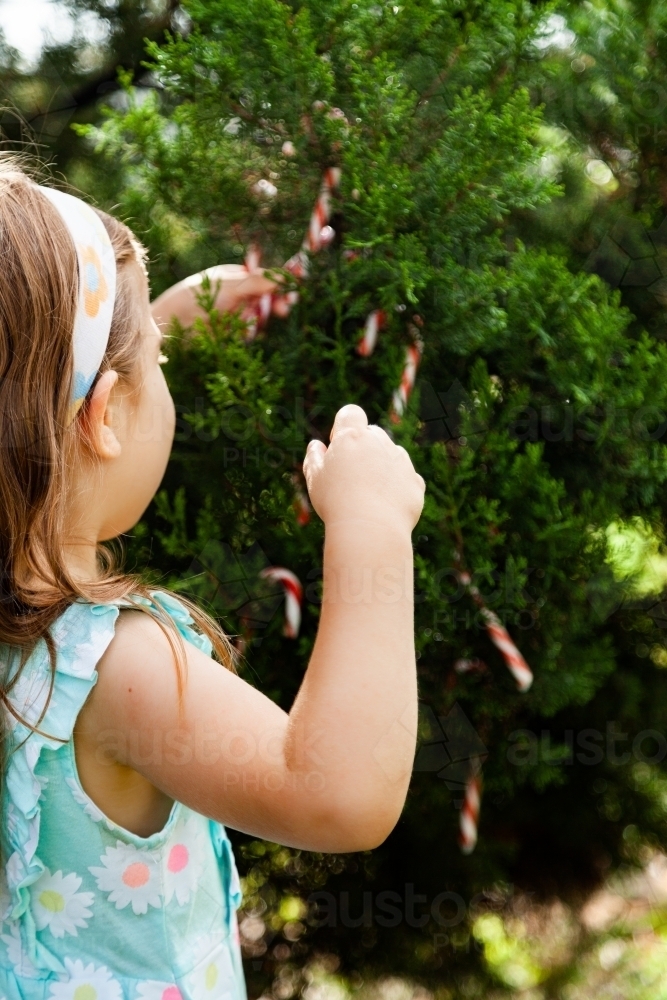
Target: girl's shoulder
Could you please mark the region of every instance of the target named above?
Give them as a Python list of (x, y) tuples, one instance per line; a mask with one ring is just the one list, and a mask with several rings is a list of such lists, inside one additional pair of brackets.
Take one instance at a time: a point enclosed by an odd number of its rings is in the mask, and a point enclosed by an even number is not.
[[(166, 615), (173, 623), (184, 638), (206, 654), (210, 656), (212, 652), (212, 645), (210, 639), (205, 635), (199, 632), (193, 627), (195, 623), (186, 606), (172, 593), (159, 590), (150, 590), (150, 599), (137, 595), (133, 597), (133, 606), (140, 604), (145, 606), (153, 612), (157, 610), (161, 616)], [(122, 608), (130, 606), (125, 603), (120, 603), (117, 607)]]
[(80, 600), (74, 601), (50, 628), (55, 652), (55, 674), (52, 670), (47, 644), (41, 640), (21, 668), (19, 650), (7, 647), (4, 658), (5, 706), (9, 729), (19, 728), (23, 737), (36, 726), (61, 741), (70, 739), (76, 717), (97, 677), (97, 665), (113, 640), (120, 611), (144, 607), (153, 615), (171, 623), (185, 639), (208, 655), (212, 652), (210, 640), (193, 628), (194, 622), (185, 605), (173, 594), (155, 589), (150, 591), (150, 598), (139, 595), (103, 603), (93, 603)]
[(99, 661), (114, 637), (116, 625), (120, 612), (126, 610), (148, 610), (152, 616), (169, 621), (183, 637), (207, 654), (211, 654), (212, 648), (209, 638), (194, 629), (194, 621), (185, 604), (171, 593), (157, 589), (149, 591), (150, 598), (137, 594), (117, 600), (97, 604), (80, 600), (73, 602), (54, 624), (51, 631), (57, 654), (56, 672), (76, 676), (92, 676)]

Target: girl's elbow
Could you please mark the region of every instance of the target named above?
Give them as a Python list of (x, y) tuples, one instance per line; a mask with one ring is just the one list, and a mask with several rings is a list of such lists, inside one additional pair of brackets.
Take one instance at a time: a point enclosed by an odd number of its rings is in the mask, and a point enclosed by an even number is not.
[(394, 829), (402, 812), (405, 795), (389, 803), (385, 798), (380, 802), (353, 803), (349, 800), (342, 802), (333, 808), (329, 808), (325, 817), (317, 824), (320, 833), (327, 846), (311, 848), (332, 853), (350, 853), (375, 849), (383, 843)]

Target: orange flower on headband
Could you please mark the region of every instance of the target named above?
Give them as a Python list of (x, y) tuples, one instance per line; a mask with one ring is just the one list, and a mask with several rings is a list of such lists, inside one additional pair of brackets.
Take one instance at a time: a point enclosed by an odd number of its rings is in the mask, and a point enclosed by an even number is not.
[(100, 306), (108, 298), (108, 289), (98, 254), (92, 246), (81, 246), (80, 250), (83, 269), (83, 286), (85, 311), (88, 316), (93, 317), (97, 316)]

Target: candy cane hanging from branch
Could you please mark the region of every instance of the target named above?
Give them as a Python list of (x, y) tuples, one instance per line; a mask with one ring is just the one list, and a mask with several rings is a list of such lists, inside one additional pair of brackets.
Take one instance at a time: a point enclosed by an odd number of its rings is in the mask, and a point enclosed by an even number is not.
[(407, 347), (404, 366), (401, 381), (393, 396), (390, 418), (393, 423), (399, 423), (407, 407), (408, 401), (416, 380), (416, 373), (423, 350), (423, 342), (416, 327), (410, 323), (409, 329), (413, 339), (412, 343)]
[(513, 642), (506, 629), (496, 614), (487, 607), (477, 587), (473, 584), (469, 573), (462, 571), (457, 574), (460, 582), (468, 591), (479, 608), (485, 623), (485, 627), (490, 639), (499, 650), (520, 691), (525, 692), (529, 689), (533, 681), (533, 674), (525, 660)]
[[(300, 250), (285, 263), (284, 268), (299, 280), (306, 279), (309, 269), (309, 254), (317, 253), (332, 240), (335, 235), (333, 230), (328, 224), (331, 215), (332, 199), (332, 191), (340, 184), (341, 170), (336, 167), (329, 167), (324, 172), (319, 193), (311, 214), (308, 227)], [(264, 294), (250, 311), (248, 318), (248, 339), (253, 339), (260, 327), (264, 326), (272, 313), (285, 317), (298, 300), (298, 292), (294, 290), (284, 294), (277, 290)], [(245, 265), (250, 274), (260, 269), (260, 253), (257, 247), (251, 246), (246, 256)]]
[(293, 572), (283, 567), (266, 567), (258, 574), (263, 578), (273, 580), (281, 584), (285, 594), (285, 622), (282, 634), (289, 638), (296, 638), (299, 632), (301, 617), (301, 607), (303, 599), (303, 589), (299, 580)]
[(461, 810), (460, 819), (459, 843), (463, 853), (468, 854), (474, 850), (478, 837), (478, 826), (481, 803), (481, 792), (482, 786), (480, 773), (474, 773), (469, 776), (466, 784), (463, 804)]

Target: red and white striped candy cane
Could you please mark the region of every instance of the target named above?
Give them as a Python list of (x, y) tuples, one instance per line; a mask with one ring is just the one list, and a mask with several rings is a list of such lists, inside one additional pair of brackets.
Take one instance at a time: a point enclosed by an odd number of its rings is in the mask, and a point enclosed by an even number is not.
[(303, 597), (303, 589), (299, 580), (293, 572), (283, 567), (267, 567), (260, 571), (260, 577), (273, 580), (282, 584), (285, 595), (285, 621), (283, 633), (286, 637), (294, 638), (298, 636), (301, 619), (301, 608)]
[(407, 347), (405, 362), (400, 385), (394, 393), (392, 403), (392, 410), (390, 417), (393, 423), (398, 423), (406, 409), (409, 397), (415, 383), (417, 370), (423, 349), (423, 342), (416, 327), (411, 324), (409, 328), (414, 338), (413, 343)]
[[(321, 185), (319, 195), (311, 215), (308, 231), (303, 243), (302, 250), (314, 253), (320, 250), (327, 238), (323, 241), (323, 232), (329, 221), (331, 213), (331, 191), (339, 186), (341, 175), (341, 168), (331, 167), (325, 171)], [(305, 261), (306, 270), (308, 261), (306, 256)]]
[(333, 232), (328, 225), (331, 214), (331, 192), (340, 185), (341, 172), (340, 168), (330, 167), (324, 172), (319, 193), (309, 220), (309, 225), (300, 250), (287, 261), (284, 267), (300, 280), (307, 276), (309, 263), (308, 252), (315, 253), (332, 240)]
[(487, 632), (492, 641), (501, 652), (508, 668), (514, 677), (520, 691), (525, 692), (530, 688), (533, 682), (533, 674), (525, 660), (513, 642), (506, 629), (498, 617), (490, 609), (483, 608), (482, 613), (485, 619)]
[(356, 349), (358, 354), (365, 357), (370, 356), (375, 348), (379, 331), (386, 322), (386, 315), (383, 310), (379, 309), (371, 312), (367, 317), (363, 335), (359, 341)]
[[(268, 293), (261, 296), (258, 301), (246, 307), (242, 315), (246, 320), (247, 331), (246, 336), (247, 341), (254, 339), (260, 326), (264, 325), (271, 312), (272, 304), (272, 295)], [(261, 254), (259, 248), (251, 244), (247, 251), (244, 262), (246, 270), (251, 274), (261, 270), (260, 265)]]
[(477, 842), (479, 817), (481, 802), (481, 777), (477, 774), (471, 774), (466, 784), (464, 799), (460, 815), (460, 822), (459, 843), (463, 853), (468, 854), (472, 852)]
[(294, 505), (296, 509), (298, 524), (302, 526), (308, 523), (310, 519), (311, 507), (307, 494), (302, 487), (298, 475), (294, 473), (292, 480), (295, 488), (296, 496)]
[[(307, 276), (309, 264), (308, 254), (317, 252), (330, 241), (334, 234), (328, 223), (331, 213), (331, 192), (340, 184), (341, 168), (331, 167), (324, 172), (319, 194), (310, 217), (309, 225), (300, 250), (284, 264), (284, 268), (300, 280)], [(298, 300), (298, 291), (282, 293), (277, 291), (263, 295), (252, 308), (248, 320), (248, 339), (252, 339), (256, 334), (257, 330), (264, 325), (272, 313), (285, 317)], [(257, 248), (251, 247), (246, 255), (245, 264), (250, 274), (258, 269), (260, 257)]]
[(507, 666), (514, 678), (520, 691), (524, 692), (529, 689), (533, 681), (533, 674), (525, 660), (513, 642), (506, 629), (496, 614), (487, 608), (479, 591), (472, 583), (470, 575), (465, 571), (458, 574), (461, 582), (467, 589), (481, 610), (487, 632), (491, 640), (501, 653)]

